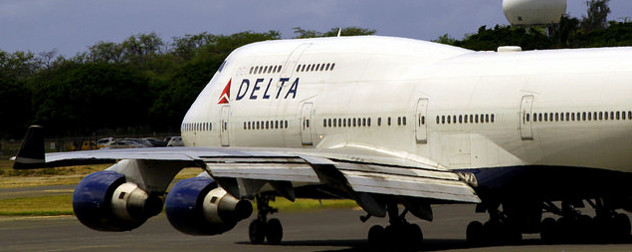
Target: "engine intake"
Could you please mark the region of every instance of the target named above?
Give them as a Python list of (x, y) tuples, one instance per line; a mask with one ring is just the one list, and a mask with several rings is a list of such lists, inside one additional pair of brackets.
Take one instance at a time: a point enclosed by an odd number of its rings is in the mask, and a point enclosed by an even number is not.
[(93, 229), (103, 231), (126, 231), (134, 229), (142, 225), (148, 218), (156, 215), (161, 212), (163, 203), (161, 198), (150, 195), (135, 184), (126, 181), (125, 176), (119, 173), (107, 170), (94, 173), (87, 176), (77, 185), (73, 194), (73, 209), (77, 217), (81, 223)]
[(223, 233), (233, 228), (237, 222), (249, 217), (253, 212), (252, 204), (246, 200), (240, 200), (232, 196), (219, 186), (212, 179), (205, 177), (196, 177), (181, 181), (174, 186), (168, 194), (166, 200), (166, 213), (169, 221), (174, 228), (184, 233), (192, 235), (214, 235)]

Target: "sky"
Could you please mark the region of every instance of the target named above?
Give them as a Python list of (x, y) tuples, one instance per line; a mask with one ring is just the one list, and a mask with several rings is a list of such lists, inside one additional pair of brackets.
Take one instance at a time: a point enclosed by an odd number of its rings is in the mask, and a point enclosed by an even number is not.
[[(243, 31), (264, 32), (275, 30), (281, 32), (283, 38), (290, 38), (294, 35), (292, 27), (299, 27), (323, 32), (335, 27), (355, 26), (377, 30), (377, 35), (403, 37), (432, 41), (445, 33), (459, 40), (466, 34), (476, 32), (480, 26), (508, 25), (502, 10), (502, 0), (310, 0), (227, 0), (223, 1), (181, 0), (0, 0), (0, 50), (10, 52), (19, 51), (30, 51), (36, 53), (55, 50), (60, 54), (71, 57), (100, 41), (119, 43), (134, 34), (155, 32), (165, 41), (171, 41), (171, 37), (181, 37), (188, 34), (198, 34), (204, 32), (227, 35)], [(627, 17), (632, 17), (632, 0), (611, 0), (609, 19), (620, 21)], [(576, 18), (586, 14), (585, 0), (567, 0), (567, 13)]]

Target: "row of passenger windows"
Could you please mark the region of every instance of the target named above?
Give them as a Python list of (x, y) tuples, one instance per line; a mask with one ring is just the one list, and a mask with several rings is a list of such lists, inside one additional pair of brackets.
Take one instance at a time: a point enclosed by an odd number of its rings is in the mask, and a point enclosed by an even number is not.
[(250, 121), (244, 122), (244, 130), (251, 130), (270, 129), (285, 129), (289, 127), (289, 124), (287, 120), (274, 120), (270, 121)]
[[(371, 127), (371, 122), (372, 124), (371, 118), (323, 118), (323, 127)], [(396, 121), (398, 126), (405, 126), (407, 121), (405, 116), (400, 116), (402, 117), (397, 117)], [(395, 123), (395, 120), (390, 117), (386, 117), (386, 125), (390, 126)], [(378, 116), (377, 121), (377, 126), (382, 126), (382, 118)]]
[(632, 120), (632, 111), (602, 111), (596, 112), (561, 112), (538, 113), (533, 113), (531, 117), (528, 113), (523, 115), (523, 120), (528, 122), (532, 120), (535, 122), (572, 121), (590, 121), (613, 120)]
[(495, 114), (467, 114), (465, 115), (448, 115), (436, 116), (436, 124), (458, 124), (479, 123), (495, 123)]
[(212, 129), (212, 123), (210, 122), (200, 122), (196, 123), (186, 123), (182, 124), (181, 131), (211, 131)]
[(333, 71), (334, 67), (335, 67), (335, 63), (324, 63), (320, 64), (299, 64), (297, 67), (296, 72), (302, 72), (321, 71)]
[(276, 65), (278, 66), (255, 66), (251, 67), (249, 73), (252, 74), (256, 74), (277, 73), (281, 72), (282, 66), (280, 65)]

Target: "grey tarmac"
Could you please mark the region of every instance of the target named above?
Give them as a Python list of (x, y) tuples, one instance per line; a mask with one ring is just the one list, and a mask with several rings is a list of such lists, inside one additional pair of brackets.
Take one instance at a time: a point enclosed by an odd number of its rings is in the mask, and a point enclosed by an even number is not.
[[(297, 212), (281, 212), (270, 217), (279, 218), (283, 224), (284, 236), (282, 244), (277, 246), (261, 245), (251, 245), (247, 237), (249, 220), (242, 221), (232, 230), (222, 235), (207, 237), (186, 235), (178, 232), (170, 226), (164, 213), (155, 217), (139, 228), (130, 232), (114, 233), (93, 231), (82, 225), (72, 216), (46, 217), (0, 217), (0, 251), (171, 251), (360, 251), (371, 250), (366, 241), (367, 230), (374, 224), (386, 225), (386, 218), (372, 218), (364, 224), (358, 219), (364, 212), (358, 209), (324, 209)], [(431, 222), (419, 221), (412, 216), (407, 218), (421, 225), (425, 236), (424, 251), (604, 251), (632, 251), (632, 244), (616, 244), (544, 245), (540, 243), (538, 235), (526, 235), (523, 243), (516, 246), (507, 246), (468, 248), (465, 239), (465, 228), (471, 220), (486, 220), (485, 214), (475, 214), (473, 205), (442, 205), (434, 207), (435, 221)]]

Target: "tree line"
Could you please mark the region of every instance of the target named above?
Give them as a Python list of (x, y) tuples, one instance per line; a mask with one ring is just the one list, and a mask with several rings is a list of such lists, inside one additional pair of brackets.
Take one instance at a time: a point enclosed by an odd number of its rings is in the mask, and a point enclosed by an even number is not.
[(621, 46), (632, 46), (632, 20), (626, 18), (622, 21), (608, 21), (607, 17), (611, 10), (608, 5), (609, 0), (586, 0), (587, 12), (582, 18), (572, 17), (568, 14), (563, 15), (558, 25), (524, 26), (503, 26), (497, 25), (492, 28), (481, 26), (476, 33), (468, 34), (461, 40), (455, 39), (446, 34), (433, 41), (479, 51), (491, 51), (496, 50), (498, 46), (521, 46), (523, 50), (534, 50), (576, 48), (612, 47)]

